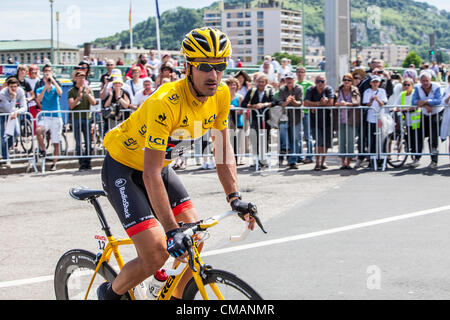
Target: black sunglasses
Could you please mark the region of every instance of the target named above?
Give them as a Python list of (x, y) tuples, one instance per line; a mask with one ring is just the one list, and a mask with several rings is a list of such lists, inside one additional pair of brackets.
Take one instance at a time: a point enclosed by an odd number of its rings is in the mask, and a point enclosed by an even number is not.
[(188, 62), (191, 64), (196, 67), (199, 71), (205, 72), (209, 72), (214, 69), (217, 72), (223, 72), (227, 67), (227, 63), (225, 62), (218, 63), (214, 63), (196, 62)]
[(346, 82), (352, 82), (352, 79), (346, 78), (344, 78), (343, 81)]
[(403, 83), (403, 86), (411, 86), (411, 84), (407, 83)]
[(325, 83), (325, 80), (315, 80), (316, 83)]

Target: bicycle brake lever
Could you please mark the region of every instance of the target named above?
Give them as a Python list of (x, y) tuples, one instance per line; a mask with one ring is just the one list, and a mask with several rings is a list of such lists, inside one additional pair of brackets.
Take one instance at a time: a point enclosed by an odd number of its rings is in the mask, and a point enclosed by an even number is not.
[(265, 230), (259, 217), (257, 214), (257, 208), (254, 204), (250, 203), (249, 202), (249, 206), (250, 216), (254, 218), (257, 224), (265, 234), (266, 233), (268, 232)]
[(267, 232), (264, 228), (259, 217), (256, 215), (251, 216), (254, 218), (257, 224), (261, 229), (264, 233), (268, 233)]

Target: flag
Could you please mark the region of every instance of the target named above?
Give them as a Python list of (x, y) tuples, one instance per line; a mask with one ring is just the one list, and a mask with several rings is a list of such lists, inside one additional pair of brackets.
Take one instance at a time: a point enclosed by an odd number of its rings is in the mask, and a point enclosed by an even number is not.
[(155, 0), (156, 4), (156, 11), (158, 20), (162, 19), (161, 18), (160, 16), (159, 9), (158, 0)]
[(130, 1), (129, 16), (129, 27), (131, 31), (132, 28), (132, 5), (131, 0)]

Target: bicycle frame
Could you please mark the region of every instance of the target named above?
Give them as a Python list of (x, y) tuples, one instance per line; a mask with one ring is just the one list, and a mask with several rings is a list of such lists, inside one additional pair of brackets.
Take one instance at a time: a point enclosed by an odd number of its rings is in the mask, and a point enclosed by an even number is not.
[[(113, 253), (120, 270), (122, 269), (125, 263), (119, 251), (119, 247), (123, 245), (129, 245), (134, 244), (130, 238), (116, 240), (113, 236), (107, 236), (108, 242), (101, 256), (97, 262), (97, 266), (92, 277), (85, 296), (86, 301), (95, 278), (100, 268), (104, 262), (109, 263), (109, 262)], [(166, 283), (157, 299), (158, 300), (169, 300), (182, 277), (189, 267), (189, 264), (185, 264), (181, 271), (178, 270), (181, 263), (177, 261), (175, 265), (175, 269), (167, 270), (170, 275)], [(196, 243), (193, 246), (193, 265), (196, 271), (192, 273), (203, 299), (207, 300), (208, 298), (201, 276), (201, 272), (206, 267), (201, 259)], [(210, 284), (213, 291), (219, 299), (223, 300), (224, 299), (216, 284)], [(129, 290), (129, 293), (132, 299), (136, 299), (134, 295), (133, 290)]]
[[(204, 264), (200, 256), (198, 246), (204, 239), (196, 236), (198, 232), (204, 232), (209, 228), (218, 224), (221, 219), (237, 214), (238, 212), (228, 211), (221, 214), (208, 218), (197, 223), (184, 225), (187, 229), (183, 232), (193, 240), (188, 247), (189, 256), (188, 261), (184, 266), (180, 266), (181, 262), (175, 259), (174, 268), (166, 271), (169, 277), (166, 283), (157, 299), (160, 300), (169, 300), (180, 281), (186, 271), (190, 268), (195, 282), (203, 299), (207, 300), (208, 296), (202, 278), (204, 271), (212, 267)], [(116, 240), (113, 236), (97, 197), (102, 194), (95, 190), (87, 199), (95, 208), (103, 230), (107, 238), (107, 244), (103, 250), (102, 254), (97, 254), (96, 268), (90, 282), (85, 295), (86, 300), (92, 287), (95, 278), (104, 262), (109, 263), (113, 253), (120, 270), (126, 265), (119, 251), (119, 246), (134, 244), (130, 238)], [(224, 299), (218, 287), (215, 283), (208, 284), (218, 299)], [(230, 237), (230, 241), (238, 241), (243, 240), (248, 233), (248, 228), (239, 236), (234, 236)], [(257, 225), (266, 233), (255, 211), (252, 217), (255, 218)], [(69, 194), (76, 199), (80, 199), (75, 193), (76, 189), (71, 189)], [(131, 299), (136, 299), (132, 288), (129, 292)]]

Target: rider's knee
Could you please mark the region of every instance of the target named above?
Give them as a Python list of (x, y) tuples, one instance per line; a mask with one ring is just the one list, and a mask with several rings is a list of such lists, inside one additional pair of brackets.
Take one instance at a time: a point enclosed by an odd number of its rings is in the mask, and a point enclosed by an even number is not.
[(148, 276), (152, 275), (155, 271), (163, 267), (169, 257), (169, 254), (164, 246), (153, 251), (151, 255), (139, 257), (141, 258), (141, 264), (147, 276)]

